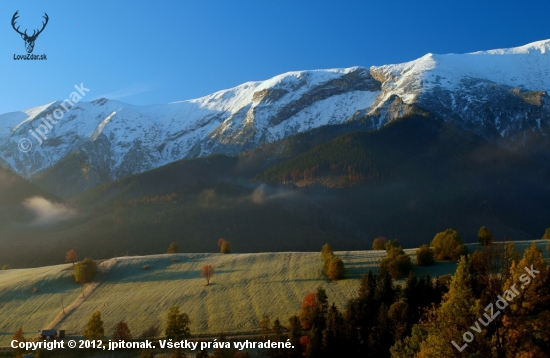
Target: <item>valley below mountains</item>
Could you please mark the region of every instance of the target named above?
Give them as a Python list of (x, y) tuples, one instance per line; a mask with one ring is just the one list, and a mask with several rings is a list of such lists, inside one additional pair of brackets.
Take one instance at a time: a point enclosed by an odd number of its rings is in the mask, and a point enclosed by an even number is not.
[(397, 240), (407, 248), (430, 242), (436, 233), (450, 227), (459, 231), (466, 242), (473, 242), (481, 225), (489, 226), (498, 239), (539, 239), (550, 221), (550, 99), (550, 39), (515, 48), (448, 55), (429, 54), (410, 62), (393, 65), (289, 72), (264, 81), (250, 82), (197, 99), (150, 106), (137, 106), (107, 99), (76, 103), (49, 131), (48, 138), (25, 153), (17, 147), (47, 116), (68, 103), (59, 101), (18, 112), (0, 115), (0, 221), (2, 225), (0, 262), (20, 267), (60, 263), (71, 247), (86, 256), (102, 258), (123, 254), (152, 254), (164, 252), (171, 241), (178, 242), (184, 252), (214, 252), (220, 236), (232, 242), (236, 252), (290, 251), (317, 251), (327, 241), (337, 250), (363, 250), (370, 247), (374, 238), (381, 235)]

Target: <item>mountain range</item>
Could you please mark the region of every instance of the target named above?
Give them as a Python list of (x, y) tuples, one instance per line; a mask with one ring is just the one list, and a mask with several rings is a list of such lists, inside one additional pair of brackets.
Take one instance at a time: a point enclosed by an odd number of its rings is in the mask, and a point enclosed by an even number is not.
[[(406, 114), (428, 112), (440, 120), (453, 123), (462, 128), (507, 148), (518, 149), (546, 138), (549, 131), (550, 39), (515, 48), (448, 55), (428, 54), (414, 61), (395, 65), (289, 72), (264, 81), (248, 82), (234, 88), (223, 90), (201, 98), (151, 106), (137, 106), (106, 99), (77, 103), (52, 127), (41, 145), (29, 134), (57, 109), (63, 109), (64, 102), (58, 101), (22, 111), (0, 115), (0, 164), (33, 181), (56, 182), (55, 193), (67, 197), (107, 182), (156, 168), (177, 160), (203, 157), (214, 154), (238, 155), (264, 144), (273, 142), (326, 125), (337, 125), (361, 120), (364, 130), (377, 130)], [(26, 137), (34, 144), (29, 152), (18, 151), (18, 143)], [(54, 173), (62, 173), (61, 181)], [(540, 151), (544, 161), (549, 159)]]
[[(428, 54), (416, 60), (396, 65), (290, 72), (265, 81), (247, 83), (197, 99), (150, 106), (137, 106), (106, 99), (74, 103), (58, 101), (18, 112), (0, 115), (0, 254), (0, 262), (20, 267), (60, 263), (69, 249), (76, 249), (80, 255), (101, 258), (125, 253), (146, 254), (162, 253), (173, 240), (186, 252), (213, 252), (220, 236), (232, 242), (236, 252), (291, 251), (316, 251), (327, 241), (337, 250), (367, 250), (374, 238), (381, 235), (398, 240), (406, 248), (430, 242), (436, 233), (450, 227), (459, 231), (466, 242), (476, 242), (479, 227), (486, 224), (498, 239), (538, 239), (550, 224), (550, 142), (549, 137), (550, 43), (549, 39), (510, 49), (446, 55)], [(48, 116), (64, 113), (54, 124)]]

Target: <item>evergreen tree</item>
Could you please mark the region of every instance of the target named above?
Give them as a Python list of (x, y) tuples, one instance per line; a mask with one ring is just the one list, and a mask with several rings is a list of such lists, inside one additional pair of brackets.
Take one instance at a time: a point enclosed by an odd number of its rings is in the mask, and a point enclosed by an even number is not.
[(298, 358), (302, 357), (303, 352), (301, 342), (300, 344), (300, 339), (302, 335), (300, 320), (298, 316), (294, 315), (289, 318), (289, 338), (291, 346), (295, 347), (290, 349), (289, 356), (291, 358)]
[(175, 341), (179, 341), (186, 338), (190, 337), (190, 330), (189, 326), (190, 322), (188, 315), (185, 313), (180, 313), (180, 309), (179, 306), (174, 306), (169, 309), (167, 317), (167, 324), (166, 328), (165, 333), (167, 339), (172, 339)]
[(326, 290), (318, 286), (316, 294), (316, 302), (317, 304), (314, 316), (314, 323), (318, 328), (321, 332), (325, 326), (325, 318), (328, 311), (329, 304), (328, 303), (328, 298), (326, 294)]
[(377, 281), (377, 287), (376, 291), (375, 298), (378, 302), (383, 302), (387, 304), (392, 304), (394, 301), (396, 295), (396, 291), (393, 284), (391, 276), (387, 272), (379, 275)]
[(323, 333), (323, 351), (324, 357), (336, 357), (340, 355), (344, 349), (343, 344), (345, 340), (344, 319), (342, 315), (338, 310), (334, 303), (329, 308), (326, 319), (326, 327)]
[(372, 352), (373, 356), (382, 358), (385, 357), (389, 357), (389, 349), (394, 343), (394, 339), (392, 335), (392, 328), (390, 319), (388, 313), (388, 305), (384, 302), (382, 302), (379, 309), (375, 327), (373, 328), (369, 337), (369, 352)]
[(103, 339), (105, 335), (104, 336), (104, 331), (103, 322), (101, 319), (101, 315), (100, 311), (97, 311), (92, 314), (87, 324), (87, 327), (83, 333), (83, 338), (90, 340), (94, 340)]
[[(276, 318), (271, 329), (272, 335), (272, 339), (270, 339), (274, 342), (282, 342), (283, 340), (283, 327), (281, 326), (280, 319)], [(267, 350), (267, 355), (274, 358), (284, 358), (286, 355), (286, 349), (278, 348), (271, 348)]]
[(309, 339), (309, 343), (306, 350), (306, 358), (317, 358), (322, 357), (322, 330), (317, 327), (314, 324), (308, 335)]
[[(425, 319), (421, 324), (421, 329), (427, 332), (426, 338), (420, 345), (419, 357), (457, 357), (457, 350), (452, 343), (454, 341), (459, 347), (463, 345), (463, 333), (469, 330), (481, 315), (482, 309), (478, 302), (474, 297), (471, 290), (471, 276), (466, 258), (462, 257), (459, 261), (457, 269), (451, 283), (449, 292), (445, 296), (440, 306), (429, 311)], [(479, 352), (478, 342), (475, 340), (469, 344), (467, 348), (469, 354)]]
[(375, 296), (376, 288), (376, 279), (370, 270), (367, 274), (362, 275), (360, 284), (359, 293), (358, 299), (362, 301), (369, 300), (373, 300)]

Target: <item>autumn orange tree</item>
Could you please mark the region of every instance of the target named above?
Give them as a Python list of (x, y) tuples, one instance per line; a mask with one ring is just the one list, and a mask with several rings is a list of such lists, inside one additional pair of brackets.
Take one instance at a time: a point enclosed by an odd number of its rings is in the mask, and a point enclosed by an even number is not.
[(73, 249), (72, 249), (66, 253), (66, 262), (74, 263), (73, 264), (74, 267), (76, 261), (78, 261), (78, 256), (75, 250)]
[(345, 267), (343, 261), (337, 256), (335, 256), (332, 248), (328, 243), (322, 246), (321, 252), (324, 263), (324, 271), (326, 276), (333, 281), (336, 281), (342, 278), (345, 274)]
[(316, 293), (310, 293), (305, 296), (303, 300), (299, 317), (301, 325), (304, 330), (310, 330), (314, 325), (320, 328), (324, 328), (325, 324), (325, 315), (328, 310), (328, 299), (325, 291), (322, 287), (318, 287)]
[(510, 268), (511, 276), (505, 284), (503, 296), (509, 303), (503, 316), (505, 350), (508, 357), (546, 357), (550, 349), (550, 274), (545, 260), (541, 250), (534, 243), (525, 250), (523, 257), (518, 263), (514, 262)]
[(313, 324), (317, 302), (315, 293), (311, 292), (306, 295), (303, 300), (299, 316), (302, 329), (309, 330)]
[(339, 257), (335, 256), (328, 261), (328, 265), (326, 271), (327, 277), (333, 281), (336, 281), (344, 277), (345, 273), (345, 267), (343, 262)]
[(207, 286), (210, 284), (210, 280), (211, 278), (214, 274), (214, 269), (212, 265), (203, 265), (201, 271), (201, 276), (205, 278), (207, 281), (206, 287)]

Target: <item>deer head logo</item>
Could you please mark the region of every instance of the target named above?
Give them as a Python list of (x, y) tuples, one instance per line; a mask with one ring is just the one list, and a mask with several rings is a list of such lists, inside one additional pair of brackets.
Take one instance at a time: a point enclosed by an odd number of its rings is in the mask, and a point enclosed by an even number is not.
[(12, 21), (11, 21), (13, 29), (19, 34), (20, 34), (22, 38), (25, 42), (25, 45), (27, 53), (32, 53), (34, 48), (35, 42), (39, 34), (43, 31), (47, 24), (49, 19), (47, 14), (45, 13), (44, 17), (45, 21), (42, 23), (43, 27), (39, 30), (34, 30), (31, 36), (27, 35), (27, 29), (23, 32), (19, 31), (19, 26), (16, 27), (16, 21), (18, 17), (18, 11), (16, 11), (12, 18)]

